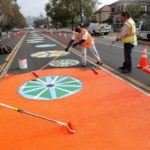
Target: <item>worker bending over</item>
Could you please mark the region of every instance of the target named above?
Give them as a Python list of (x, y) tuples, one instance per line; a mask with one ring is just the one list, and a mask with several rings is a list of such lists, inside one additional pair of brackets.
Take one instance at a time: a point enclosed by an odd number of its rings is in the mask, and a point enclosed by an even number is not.
[[(82, 57), (81, 55), (82, 66), (85, 67), (86, 65), (87, 54), (85, 53), (87, 53), (86, 50), (88, 48), (90, 49), (94, 57), (96, 58), (97, 62), (96, 61), (97, 65), (102, 65), (101, 59), (95, 46), (94, 40), (93, 39), (89, 32), (84, 28), (82, 28), (79, 26), (78, 25), (75, 29), (75, 31), (74, 31), (71, 39), (69, 43), (68, 44), (67, 49), (66, 47), (65, 51), (68, 51), (70, 46), (72, 46), (74, 48), (79, 45), (79, 48), (80, 46)], [(78, 42), (77, 42), (73, 44), (73, 43), (76, 39)]]

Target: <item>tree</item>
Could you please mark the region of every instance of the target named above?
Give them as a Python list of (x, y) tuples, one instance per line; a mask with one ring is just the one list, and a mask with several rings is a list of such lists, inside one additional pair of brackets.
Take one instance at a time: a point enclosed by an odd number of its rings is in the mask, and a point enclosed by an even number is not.
[(3, 1), (5, 0), (0, 0), (0, 19), (1, 17), (0, 22), (0, 26), (2, 29), (5, 24), (8, 18), (9, 17), (14, 15), (12, 9), (12, 7), (11, 0), (7, 0)]
[[(73, 24), (81, 22), (80, 21), (81, 12), (82, 14), (83, 12), (86, 17), (87, 15), (87, 18), (91, 18), (89, 17), (92, 16), (94, 10), (97, 3), (97, 0), (64, 0), (49, 0), (49, 2), (46, 6), (45, 8), (47, 15), (47, 16), (51, 17), (52, 21), (52, 22), (54, 25), (54, 26), (58, 27), (58, 25), (63, 26), (65, 24), (72, 24), (73, 27)], [(81, 11), (82, 8), (82, 13)]]
[(139, 20), (142, 15), (143, 10), (144, 12), (143, 6), (142, 8), (140, 4), (129, 4), (131, 5), (127, 5), (126, 10), (131, 16), (135, 21), (136, 22)]
[(26, 24), (26, 22), (24, 17), (20, 12), (18, 5), (13, 5), (11, 2), (11, 0), (0, 0), (0, 28), (3, 28), (4, 30), (5, 27), (10, 30), (11, 28), (16, 27), (24, 27)]
[(27, 25), (26, 22), (25, 18), (24, 17), (20, 12), (19, 7), (16, 5), (15, 7), (14, 5), (12, 9), (14, 14), (13, 19), (11, 16), (9, 21), (8, 25), (9, 24), (11, 28), (14, 27), (19, 27), (17, 28), (24, 27)]
[(47, 26), (48, 25), (48, 21), (47, 18), (43, 18), (39, 19), (34, 20), (34, 22), (33, 22), (35, 27), (38, 28), (40, 28), (42, 26)]

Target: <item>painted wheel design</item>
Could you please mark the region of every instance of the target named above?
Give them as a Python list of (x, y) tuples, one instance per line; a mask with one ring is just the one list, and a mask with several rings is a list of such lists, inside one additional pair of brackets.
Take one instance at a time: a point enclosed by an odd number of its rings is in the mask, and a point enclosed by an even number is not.
[(44, 39), (29, 39), (31, 40), (26, 40), (27, 42), (31, 42), (40, 41), (44, 41)]
[(31, 44), (41, 43), (45, 41), (43, 41), (31, 41), (26, 43)]
[(74, 94), (79, 91), (80, 91), (83, 86), (82, 82), (79, 80), (69, 76), (46, 76), (46, 77), (35, 79), (37, 80), (31, 80), (27, 82), (19, 88), (19, 93), (24, 97), (28, 99), (39, 100), (54, 100), (58, 99)]
[(63, 67), (74, 66), (80, 63), (79, 62), (79, 61), (71, 59), (58, 59), (60, 60), (56, 60), (49, 63), (49, 65), (57, 67)]
[(44, 45), (40, 45), (34, 46), (37, 48), (44, 48), (55, 47), (57, 45), (55, 44), (42, 44)]
[(63, 51), (40, 51), (42, 52), (37, 52), (30, 55), (31, 57), (42, 58), (48, 58), (60, 56), (65, 56), (69, 54), (70, 52), (63, 53), (65, 52)]

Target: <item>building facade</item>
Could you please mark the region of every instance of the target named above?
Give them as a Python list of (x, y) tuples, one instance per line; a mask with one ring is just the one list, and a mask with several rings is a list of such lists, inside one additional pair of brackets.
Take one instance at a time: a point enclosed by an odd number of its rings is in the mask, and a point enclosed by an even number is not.
[(17, 0), (11, 0), (11, 2), (13, 5), (17, 5)]
[(150, 0), (120, 0), (108, 6), (112, 7), (111, 8), (111, 14), (110, 16), (114, 26), (117, 28), (119, 28), (121, 25), (121, 13), (126, 10), (126, 7), (131, 4), (139, 4), (143, 7), (143, 11), (142, 13), (146, 16), (150, 15)]
[(94, 14), (96, 19), (96, 22), (101, 23), (109, 19), (110, 17), (111, 11), (111, 7), (107, 5), (104, 6), (96, 11)]

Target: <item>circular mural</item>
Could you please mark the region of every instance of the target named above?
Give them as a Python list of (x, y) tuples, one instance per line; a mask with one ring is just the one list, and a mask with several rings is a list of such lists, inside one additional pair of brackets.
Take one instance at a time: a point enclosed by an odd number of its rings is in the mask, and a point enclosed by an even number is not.
[(76, 65), (80, 63), (79, 61), (71, 59), (58, 59), (60, 60), (55, 60), (49, 63), (50, 66), (61, 67), (75, 66)]
[(81, 81), (75, 78), (68, 76), (45, 76), (47, 77), (38, 78), (34, 80), (31, 80), (22, 85), (19, 89), (19, 94), (20, 94), (24, 97), (28, 99), (39, 100), (54, 100), (62, 98), (74, 94), (82, 89), (83, 85)]
[(34, 46), (37, 48), (42, 48), (55, 47), (57, 45), (55, 44), (42, 44), (44, 45), (40, 45)]
[(25, 41), (29, 42), (40, 41), (44, 41), (44, 39), (32, 39), (28, 40)]
[(65, 56), (69, 54), (71, 52), (59, 51), (39, 51), (41, 52), (37, 52), (30, 55), (30, 57), (43, 58), (48, 58), (60, 56)]
[(26, 43), (30, 44), (39, 43), (45, 42), (40, 40), (39, 40), (37, 41), (29, 41)]
[(36, 36), (38, 37), (31, 37), (28, 39), (44, 39), (46, 38), (42, 37)]

